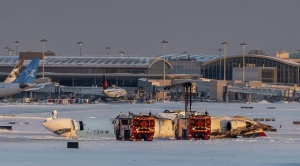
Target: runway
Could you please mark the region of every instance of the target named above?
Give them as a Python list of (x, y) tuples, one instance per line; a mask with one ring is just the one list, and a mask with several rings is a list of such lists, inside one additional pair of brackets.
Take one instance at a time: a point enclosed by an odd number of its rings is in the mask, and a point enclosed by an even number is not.
[[(300, 125), (293, 125), (293, 121), (300, 120), (300, 112), (299, 103), (278, 103), (274, 104), (266, 103), (252, 103), (248, 104), (228, 103), (193, 103), (193, 109), (202, 112), (208, 111), (213, 116), (223, 115), (228, 116), (240, 115), (250, 118), (275, 118), (275, 121), (267, 122), (277, 128), (278, 132), (272, 133), (267, 132), (267, 137), (263, 138), (244, 138), (212, 140), (193, 140), (155, 139), (151, 142), (130, 142), (116, 141), (115, 138), (104, 138), (98, 137), (71, 139), (63, 138), (59, 137), (47, 130), (41, 125), (44, 120), (51, 116), (51, 112), (55, 109), (59, 112), (59, 117), (67, 117), (78, 120), (91, 117), (95, 117), (100, 119), (114, 117), (120, 112), (126, 113), (129, 111), (136, 113), (142, 112), (147, 113), (150, 109), (152, 113), (161, 112), (166, 109), (171, 110), (185, 109), (183, 103), (168, 103), (144, 104), (130, 105), (132, 104), (109, 104), (87, 105), (57, 105), (35, 104), (0, 104), (0, 115), (10, 115), (8, 116), (0, 116), (0, 125), (9, 125), (9, 122), (27, 122), (29, 123), (11, 124), (13, 131), (0, 131), (0, 158), (3, 165), (72, 165), (173, 165), (191, 165), (197, 163), (205, 163), (201, 165), (300, 165), (299, 157), (300, 155)], [(70, 141), (75, 141), (79, 143), (79, 149), (68, 149), (66, 143)], [(254, 108), (247, 110), (241, 108), (241, 106), (250, 106)], [(267, 107), (276, 107), (276, 109), (267, 109)]]

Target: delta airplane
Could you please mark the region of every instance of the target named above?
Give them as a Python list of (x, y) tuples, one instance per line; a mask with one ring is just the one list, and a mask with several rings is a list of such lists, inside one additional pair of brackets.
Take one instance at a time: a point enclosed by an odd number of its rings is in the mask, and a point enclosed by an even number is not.
[(28, 89), (36, 86), (37, 84), (33, 81), (35, 81), (38, 67), (39, 63), (39, 59), (32, 59), (30, 63), (28, 65), (22, 72), (18, 78), (17, 76), (20, 68), (21, 67), (17, 65), (13, 70), (6, 80), (5, 82), (0, 83), (0, 97), (5, 97), (13, 95), (21, 92)]
[[(52, 132), (59, 136), (64, 137), (76, 138), (79, 137), (115, 137), (114, 130), (114, 118), (100, 119), (95, 118), (91, 118), (80, 121), (68, 118), (58, 118), (56, 109), (52, 113), (53, 117), (46, 119), (42, 125), (47, 129)], [(239, 136), (248, 137), (259, 137), (266, 136), (265, 131), (272, 131), (273, 127), (265, 124), (259, 123), (241, 116), (230, 117), (226, 116), (219, 116), (213, 117), (212, 115), (211, 120), (211, 139), (230, 138), (235, 138)], [(160, 113), (155, 116), (155, 129), (154, 138), (167, 138), (174, 139), (175, 134), (174, 130), (173, 121), (176, 115), (171, 113)]]
[(108, 85), (106, 80), (106, 76), (104, 74), (103, 77), (103, 91), (104, 95), (108, 98), (119, 98), (126, 97), (127, 93), (128, 92), (124, 89), (116, 87), (113, 86), (112, 88), (108, 88)]

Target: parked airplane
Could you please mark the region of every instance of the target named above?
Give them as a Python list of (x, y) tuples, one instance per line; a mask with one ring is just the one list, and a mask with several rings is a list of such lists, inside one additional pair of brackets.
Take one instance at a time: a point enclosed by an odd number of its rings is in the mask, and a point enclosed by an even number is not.
[(14, 79), (18, 72), (12, 74), (13, 72), (19, 70), (19, 67), (15, 67), (10, 76), (13, 76), (6, 82), (4, 82), (0, 83), (0, 97), (4, 97), (9, 96), (14, 94), (19, 93), (25, 90), (33, 87), (37, 85), (37, 84), (33, 82), (35, 81), (38, 67), (39, 63), (39, 59), (32, 59), (32, 60), (22, 72), (18, 78)]
[(124, 89), (113, 86), (110, 88), (108, 88), (108, 84), (106, 80), (106, 76), (104, 74), (103, 76), (103, 91), (104, 95), (108, 98), (119, 98), (126, 97), (127, 93), (128, 92)]
[[(115, 137), (114, 130), (114, 119), (100, 119), (92, 118), (81, 121), (74, 120), (69, 118), (57, 118), (57, 111), (53, 111), (53, 117), (49, 118), (42, 124), (45, 128), (61, 137), (70, 137), (74, 138), (79, 137), (89, 137), (93, 136), (106, 137)], [(233, 117), (221, 116), (216, 117), (211, 117), (210, 138), (214, 139), (223, 138), (235, 138), (239, 136), (251, 137), (255, 137), (266, 136), (264, 131), (269, 131), (274, 128), (271, 126), (259, 123), (243, 117), (237, 116)], [(155, 129), (154, 138), (175, 138), (174, 123), (175, 114), (167, 113), (160, 113), (155, 116)]]

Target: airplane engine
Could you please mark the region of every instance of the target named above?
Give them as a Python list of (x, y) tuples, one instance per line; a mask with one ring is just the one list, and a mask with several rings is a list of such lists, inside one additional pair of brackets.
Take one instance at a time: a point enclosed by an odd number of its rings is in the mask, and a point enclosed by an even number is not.
[(247, 125), (245, 121), (239, 120), (232, 120), (228, 122), (227, 125), (227, 130), (230, 131), (242, 130), (246, 129)]

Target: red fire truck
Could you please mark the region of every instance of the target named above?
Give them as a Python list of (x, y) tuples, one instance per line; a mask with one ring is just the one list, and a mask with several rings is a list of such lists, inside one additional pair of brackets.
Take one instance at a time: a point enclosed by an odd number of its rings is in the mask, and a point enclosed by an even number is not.
[(180, 114), (174, 119), (175, 139), (181, 140), (181, 139), (185, 140), (189, 140), (192, 139), (197, 140), (201, 139), (204, 140), (208, 140), (210, 139), (211, 127), (211, 118), (209, 115), (205, 114), (196, 113), (192, 113), (187, 115), (180, 115)]
[(154, 116), (150, 113), (146, 115), (144, 114), (135, 114), (129, 113), (129, 115), (120, 114), (120, 115), (116, 117), (114, 126), (114, 130), (116, 137), (117, 140), (131, 141), (135, 140), (139, 141), (141, 140), (148, 141), (152, 141), (153, 139), (154, 134), (155, 130), (155, 120)]

